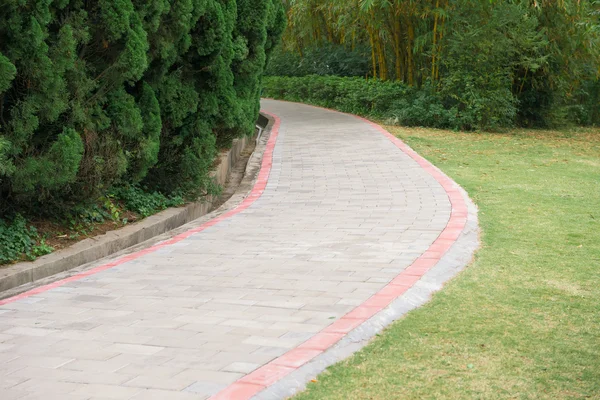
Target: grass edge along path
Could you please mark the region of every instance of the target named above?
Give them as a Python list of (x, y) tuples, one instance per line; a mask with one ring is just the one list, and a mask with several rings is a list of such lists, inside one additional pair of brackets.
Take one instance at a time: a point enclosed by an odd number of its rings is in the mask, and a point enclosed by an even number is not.
[(451, 399), (480, 398), (559, 399), (600, 398), (600, 129), (582, 129), (566, 132), (519, 130), (508, 134), (464, 133), (418, 128), (386, 127), (466, 189), (479, 208), (479, 221), (482, 232), (482, 246), (472, 264), (426, 304), (390, 326), (363, 349), (348, 359), (329, 368), (294, 400), (339, 399)]

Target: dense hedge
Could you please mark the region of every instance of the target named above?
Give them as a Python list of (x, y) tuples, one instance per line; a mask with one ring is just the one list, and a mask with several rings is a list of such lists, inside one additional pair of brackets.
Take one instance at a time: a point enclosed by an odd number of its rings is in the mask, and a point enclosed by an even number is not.
[(271, 56), (265, 72), (266, 75), (273, 76), (296, 76), (319, 75), (352, 76), (367, 77), (370, 72), (370, 50), (365, 46), (355, 46), (353, 49), (343, 45), (328, 43), (323, 43), (302, 49), (302, 54), (296, 52), (285, 50), (282, 46), (278, 46)]
[(285, 25), (285, 16), (280, 0), (104, 0), (94, 1), (64, 0), (8, 0), (0, 9), (0, 217), (22, 210), (54, 210), (96, 198), (116, 186), (135, 185), (163, 193), (193, 196), (203, 193), (210, 187), (209, 173), (218, 147), (227, 146), (234, 137), (251, 132), (258, 113), (260, 82), (267, 55), (278, 39)]
[[(263, 82), (263, 97), (303, 102), (375, 118), (392, 119), (395, 123), (408, 126), (422, 126), (463, 130), (499, 130), (513, 126), (518, 112), (519, 102), (509, 91), (491, 90), (483, 84), (466, 86), (471, 90), (459, 90), (452, 80), (449, 85), (434, 88), (427, 84), (419, 88), (396, 81), (384, 81), (354, 77), (320, 76), (314, 75), (299, 77), (264, 77)], [(598, 104), (591, 101), (578, 109), (581, 117), (577, 122), (589, 124), (598, 123)], [(597, 102), (598, 96), (598, 87), (588, 90), (593, 92)]]
[(264, 77), (262, 96), (286, 100), (304, 102), (355, 114), (377, 118), (389, 118), (400, 124), (410, 126), (427, 126), (440, 128), (471, 129), (490, 126), (486, 124), (491, 118), (472, 106), (461, 104), (452, 99), (444, 99), (442, 95), (426, 86), (420, 89), (410, 86), (398, 81), (382, 81), (373, 79), (327, 76), (308, 76), (304, 77)]

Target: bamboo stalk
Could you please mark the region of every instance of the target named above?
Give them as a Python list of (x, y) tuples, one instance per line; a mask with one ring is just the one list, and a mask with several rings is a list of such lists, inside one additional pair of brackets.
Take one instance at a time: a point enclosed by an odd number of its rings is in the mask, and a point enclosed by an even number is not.
[(407, 17), (408, 25), (408, 30), (407, 53), (407, 59), (408, 83), (410, 86), (414, 85), (414, 63), (412, 55), (414, 38), (414, 28), (411, 19)]
[(403, 80), (402, 71), (401, 46), (401, 26), (398, 14), (394, 15), (394, 40), (395, 62), (395, 68), (396, 80)]
[(371, 49), (372, 66), (373, 72), (373, 77), (376, 78), (377, 76), (377, 62), (375, 50), (375, 45), (372, 31), (373, 30), (369, 29), (369, 34)]
[[(432, 81), (436, 81), (436, 58), (438, 50), (437, 47), (437, 39), (438, 19), (438, 15), (437, 10), (435, 13), (434, 20), (433, 35), (432, 58), (432, 68), (431, 77)], [(436, 0), (436, 4), (435, 6), (436, 10), (439, 8), (439, 0)]]
[(381, 38), (378, 37), (377, 43), (379, 64), (380, 76), (381, 81), (382, 80), (387, 80), (387, 63), (385, 57), (385, 49), (382, 43)]

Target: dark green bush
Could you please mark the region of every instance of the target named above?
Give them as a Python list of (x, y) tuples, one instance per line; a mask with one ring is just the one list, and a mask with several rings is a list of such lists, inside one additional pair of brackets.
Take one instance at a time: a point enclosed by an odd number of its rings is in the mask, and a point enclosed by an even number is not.
[(24, 255), (27, 259), (32, 260), (42, 255), (52, 252), (53, 248), (46, 244), (33, 226), (28, 226), (25, 219), (19, 213), (11, 219), (0, 219), (0, 265), (21, 259)]
[[(540, 103), (527, 102), (520, 94), (523, 90), (513, 87), (521, 71), (527, 71), (528, 76), (540, 74), (548, 59), (543, 53), (543, 49), (548, 43), (543, 33), (538, 28), (538, 20), (533, 14), (528, 12), (527, 5), (520, 3), (500, 2), (491, 8), (485, 3), (473, 2), (470, 7), (459, 7), (453, 11), (448, 29), (453, 33), (447, 37), (441, 62), (442, 66), (439, 88), (447, 109), (453, 108), (461, 122), (462, 127), (468, 129), (495, 129), (514, 126), (518, 115), (522, 116), (526, 113), (525, 109), (530, 105), (530, 112), (539, 114)], [(551, 100), (547, 104), (555, 104)]]
[(158, 210), (219, 190), (209, 175), (218, 149), (229, 145), (233, 138), (253, 132), (259, 109), (260, 82), (268, 56), (277, 43), (285, 26), (285, 13), (280, 0), (154, 0), (84, 1), (8, 0), (0, 8), (0, 222), (4, 232), (0, 252), (5, 260), (18, 258), (19, 253), (33, 254), (37, 251), (26, 238), (35, 238), (20, 216), (8, 223), (8, 215), (36, 215), (73, 220), (77, 224), (100, 222), (106, 217), (117, 220), (118, 208), (106, 194), (117, 189), (128, 207), (146, 216)]
[(129, 210), (137, 213), (145, 217), (149, 216), (167, 208), (180, 206), (184, 204), (184, 199), (180, 196), (174, 195), (169, 197), (157, 192), (150, 193), (135, 186), (128, 186), (114, 189), (111, 195), (116, 199), (124, 203), (125, 207)]
[(303, 49), (302, 56), (297, 52), (285, 50), (281, 48), (277, 48), (272, 54), (266, 69), (266, 74), (270, 76), (289, 76), (330, 75), (348, 77), (354, 77), (359, 76), (364, 77), (368, 75), (370, 66), (369, 62), (370, 52), (366, 46), (358, 46), (353, 49), (346, 46), (330, 43), (323, 43), (318, 46), (313, 46)]
[(76, 0), (46, 1), (6, 1), (0, 9), (0, 219), (9, 212), (56, 212), (63, 208), (95, 201), (115, 185), (141, 184), (152, 192), (179, 193), (193, 198), (213, 189), (209, 173), (218, 147), (227, 146), (234, 137), (251, 133), (258, 114), (260, 81), (268, 55), (284, 29), (285, 15), (280, 0), (132, 0), (83, 2)]
[(390, 81), (367, 80), (360, 78), (325, 76), (314, 75), (303, 77), (264, 77), (263, 82), (263, 96), (294, 101), (306, 102), (351, 113), (381, 117), (388, 116), (394, 107), (394, 103), (407, 95), (411, 89), (403, 83)]
[(600, 78), (599, 80), (586, 82), (579, 94), (581, 99), (581, 106), (572, 108), (573, 112), (575, 115), (574, 119), (584, 125), (593, 125), (600, 126)]
[(476, 96), (476, 90), (472, 90), (470, 97), (457, 98), (453, 95), (439, 91), (427, 84), (423, 85), (420, 89), (395, 81), (366, 80), (362, 78), (348, 78), (328, 76), (309, 76), (305, 77), (264, 77), (263, 96), (286, 100), (304, 102), (364, 116), (393, 119), (396, 123), (409, 126), (424, 126), (455, 129), (493, 129), (512, 125), (509, 117), (514, 110), (509, 107), (490, 107), (490, 101)]
[(407, 126), (423, 126), (439, 128), (447, 128), (458, 129), (464, 123), (456, 107), (445, 107), (443, 99), (441, 95), (428, 85), (424, 85), (420, 90), (413, 88), (406, 95), (396, 100), (390, 114), (394, 122)]

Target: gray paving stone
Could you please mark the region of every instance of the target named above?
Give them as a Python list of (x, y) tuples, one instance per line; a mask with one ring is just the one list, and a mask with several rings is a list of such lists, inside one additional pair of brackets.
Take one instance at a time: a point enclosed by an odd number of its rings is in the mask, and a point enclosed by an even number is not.
[(115, 385), (95, 384), (85, 384), (81, 385), (71, 392), (70, 394), (86, 396), (96, 396), (99, 398), (119, 400), (129, 399), (143, 391), (142, 389)]
[(222, 384), (216, 383), (209, 381), (200, 381), (191, 385), (184, 391), (195, 394), (197, 396), (202, 396), (195, 398), (205, 399), (211, 396), (216, 394), (220, 391), (227, 387), (227, 384)]
[(230, 363), (227, 367), (223, 368), (223, 371), (239, 373), (243, 374), (247, 374), (251, 372), (260, 367), (260, 364), (250, 363), (239, 362)]
[(199, 395), (195, 393), (191, 392), (178, 392), (169, 390), (153, 389), (146, 389), (137, 394), (130, 399), (135, 400), (167, 400), (200, 400), (209, 396), (205, 396), (199, 397)]
[(123, 383), (126, 386), (150, 389), (159, 389), (173, 391), (181, 391), (196, 381), (196, 378), (180, 375), (185, 372), (182, 372), (173, 377), (142, 376), (136, 377)]

